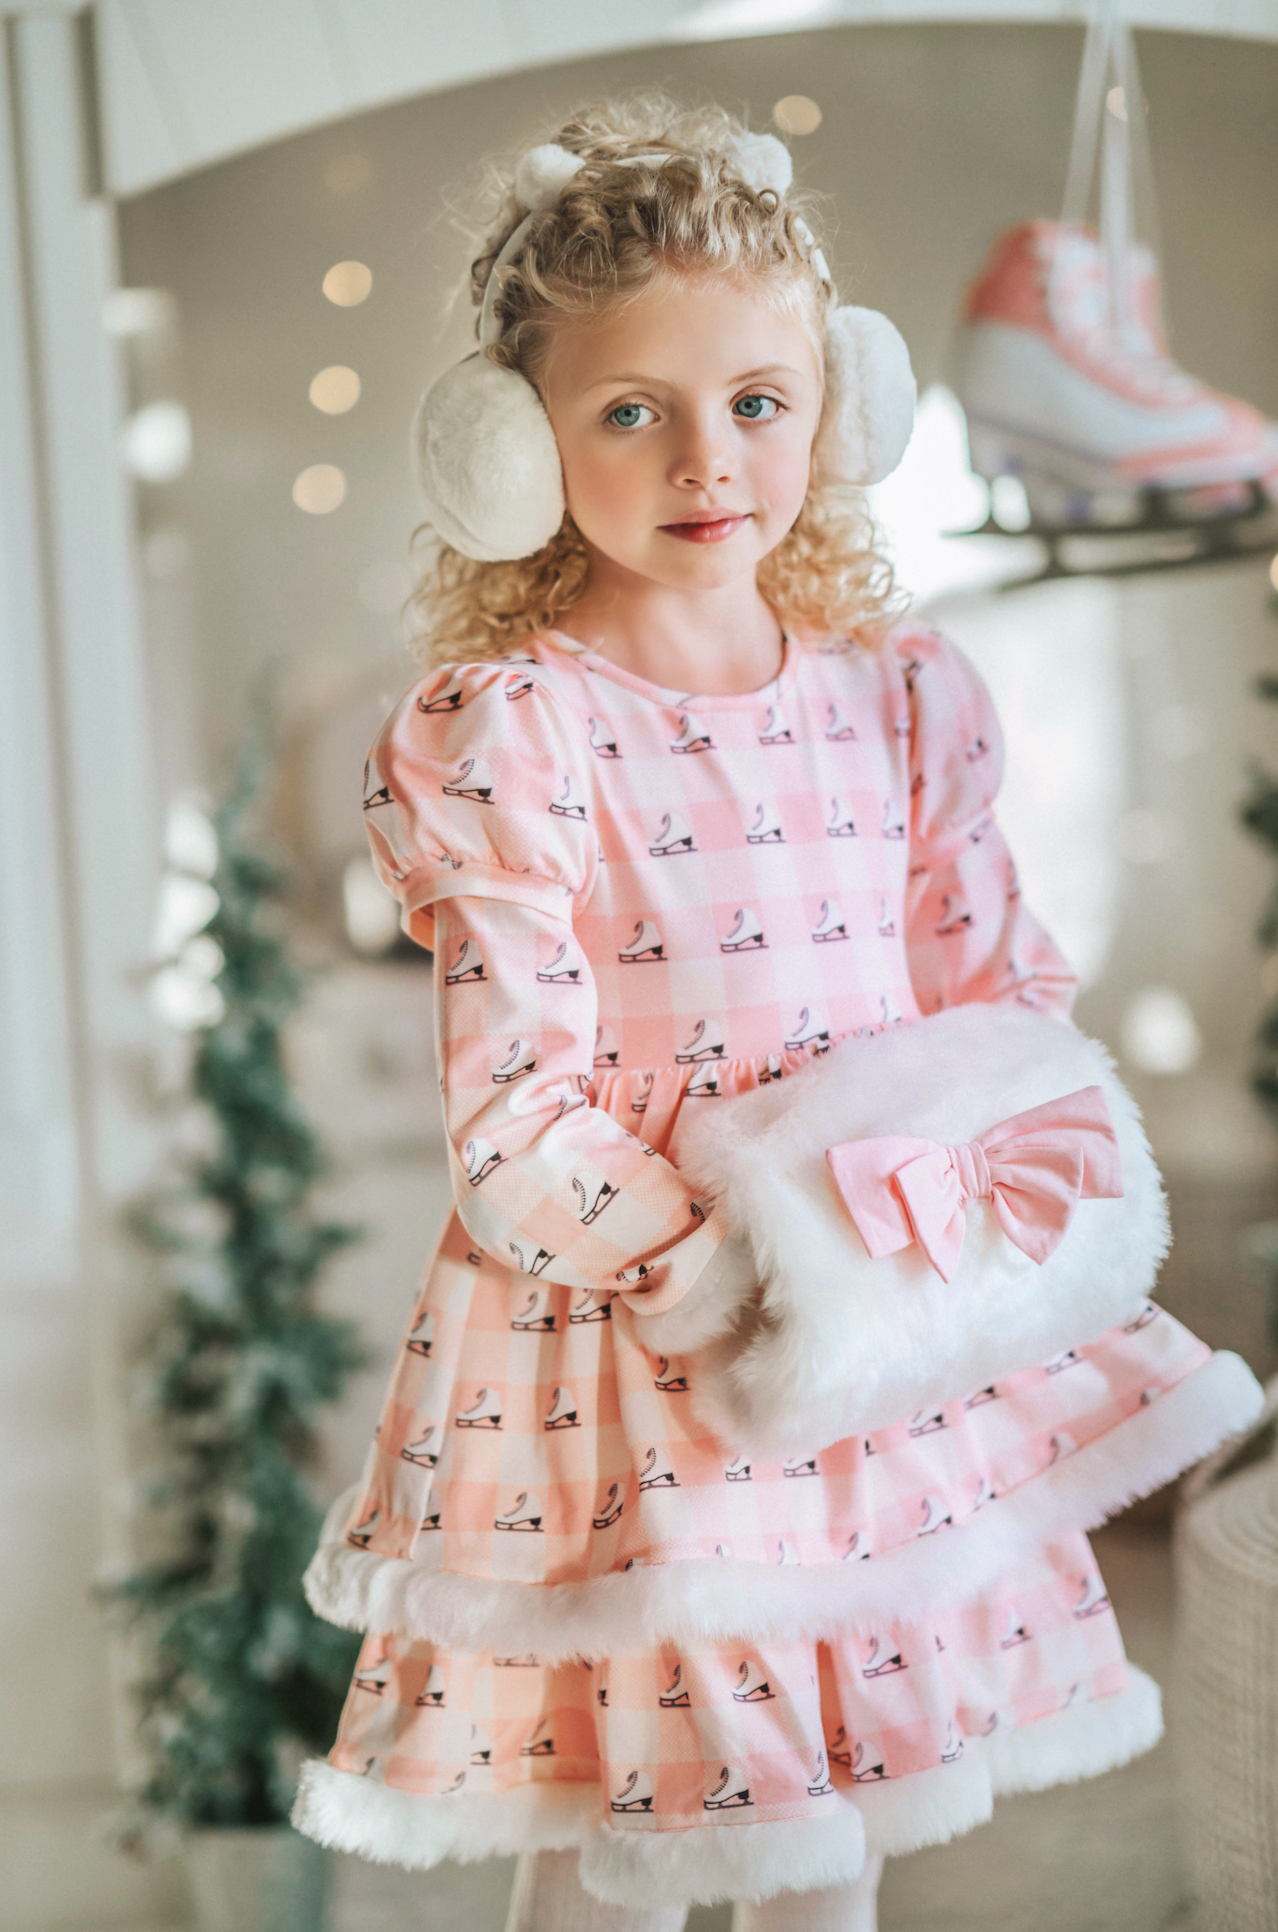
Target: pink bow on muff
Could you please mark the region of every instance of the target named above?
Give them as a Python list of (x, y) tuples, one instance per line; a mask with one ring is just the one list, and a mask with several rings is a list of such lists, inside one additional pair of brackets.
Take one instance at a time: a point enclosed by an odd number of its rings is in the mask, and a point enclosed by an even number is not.
[(925, 1138), (882, 1136), (851, 1141), (828, 1148), (826, 1156), (841, 1196), (871, 1256), (877, 1258), (917, 1242), (937, 1272), (948, 1282), (958, 1267), (966, 1226), (965, 1201), (988, 1197), (1004, 1234), (1040, 1266), (1061, 1242), (1079, 1198), (1120, 1198), (1124, 1191), (1116, 1135), (1101, 1087), (1093, 1085), (1016, 1115), (965, 1144), (947, 1146)]

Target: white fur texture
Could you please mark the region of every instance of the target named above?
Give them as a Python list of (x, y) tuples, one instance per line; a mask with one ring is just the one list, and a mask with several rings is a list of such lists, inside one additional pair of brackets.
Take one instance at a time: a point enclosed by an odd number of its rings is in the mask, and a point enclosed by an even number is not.
[[(845, 1040), (791, 1078), (714, 1105), (678, 1129), (672, 1151), (685, 1177), (712, 1197), (750, 1241), (764, 1285), (762, 1315), (752, 1339), (708, 1351), (697, 1376), (699, 1413), (720, 1439), (755, 1455), (804, 1453), (971, 1390), (1097, 1336), (1133, 1312), (1151, 1288), (1169, 1239), (1165, 1200), (1136, 1106), (1117, 1078), (1105, 1049), (1068, 1024), (1016, 1007), (972, 1003), (866, 1039)], [(1102, 1086), (1112, 1114), (1122, 1161), (1123, 1199), (1079, 1201), (1061, 1244), (1041, 1267), (1006, 1239), (985, 1200), (967, 1203), (967, 1229), (958, 1271), (947, 1284), (916, 1245), (874, 1260), (869, 1256), (836, 1187), (824, 1155), (830, 1145), (888, 1133), (921, 1136), (946, 1144), (965, 1142), (1017, 1113), (1092, 1084)]]
[(791, 185), (793, 175), (792, 157), (784, 144), (771, 133), (747, 133), (737, 137), (730, 147), (730, 158), (739, 176), (757, 195), (770, 190), (781, 201)]
[(913, 429), (916, 386), (906, 343), (892, 323), (880, 312), (853, 306), (840, 306), (828, 318), (826, 344), (826, 378), (829, 400), (814, 454), (818, 473), (830, 480), (870, 486), (883, 480), (900, 464)]
[[(1241, 1358), (1223, 1351), (1123, 1424), (1047, 1469), (1041, 1476), (985, 1505), (965, 1526), (950, 1527), (868, 1560), (801, 1567), (705, 1559), (635, 1568), (582, 1582), (548, 1585), (478, 1578), (428, 1567), (427, 1561), (374, 1555), (345, 1544), (344, 1534), (356, 1496), (352, 1490), (334, 1503), (303, 1581), (315, 1613), (346, 1629), (392, 1632), (466, 1651), (532, 1650), (546, 1663), (579, 1656), (594, 1658), (661, 1645), (691, 1648), (737, 1638), (758, 1643), (832, 1637), (887, 1621), (914, 1622), (934, 1611), (964, 1604), (1028, 1558), (1036, 1547), (1074, 1530), (1089, 1529), (1179, 1474), (1261, 1413), (1264, 1392)], [(427, 1537), (419, 1547), (433, 1554), (443, 1539)]]
[(692, 1354), (732, 1329), (741, 1310), (747, 1305), (758, 1284), (757, 1270), (749, 1243), (739, 1234), (724, 1238), (687, 1293), (667, 1310), (650, 1316), (633, 1307), (636, 1340), (648, 1351), (671, 1356)]
[(554, 143), (544, 143), (526, 152), (517, 164), (514, 182), (515, 196), (521, 206), (531, 211), (546, 211), (553, 207), (564, 189), (584, 165), (584, 158)]
[(559, 529), (564, 513), (562, 475), (556, 439), (537, 391), (526, 378), (479, 353), (448, 369), (422, 397), (413, 423), (412, 444), (417, 478), (429, 519), (446, 542), (469, 558), (488, 561), (525, 557), (542, 548)]
[(990, 1818), (994, 1796), (1097, 1775), (1151, 1749), (1163, 1731), (1158, 1686), (1133, 1667), (1127, 1691), (991, 1737), (965, 1740), (961, 1761), (877, 1786), (860, 1786), (827, 1817), (771, 1824), (702, 1826), (684, 1830), (618, 1830), (599, 1822), (602, 1797), (597, 1783), (535, 1782), (496, 1796), (421, 1797), (313, 1760), (304, 1767), (292, 1821), (298, 1830), (327, 1846), (411, 1869), (429, 1869), (446, 1857), (469, 1861), (528, 1850), (579, 1848), (582, 1887), (605, 1902), (714, 1904), (724, 1900), (752, 1900), (847, 1883), (859, 1876), (866, 1854), (898, 1855), (955, 1837)]

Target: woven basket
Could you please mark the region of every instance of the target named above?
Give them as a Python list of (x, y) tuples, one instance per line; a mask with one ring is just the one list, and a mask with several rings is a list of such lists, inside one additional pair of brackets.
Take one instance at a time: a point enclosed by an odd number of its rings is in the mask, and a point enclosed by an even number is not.
[(1188, 1489), (1176, 1533), (1178, 1600), (1176, 1727), (1179, 1795), (1190, 1867), (1205, 1932), (1278, 1932), (1278, 1379), (1269, 1385), (1264, 1417), (1241, 1443), (1233, 1442), (1200, 1467)]

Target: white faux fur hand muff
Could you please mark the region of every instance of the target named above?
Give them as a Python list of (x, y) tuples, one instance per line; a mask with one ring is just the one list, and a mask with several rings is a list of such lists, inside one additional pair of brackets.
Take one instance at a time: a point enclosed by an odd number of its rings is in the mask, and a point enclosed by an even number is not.
[[(1106, 1050), (1067, 1023), (1016, 1007), (971, 1004), (864, 1039), (847, 1039), (794, 1076), (682, 1118), (671, 1150), (685, 1178), (713, 1199), (751, 1246), (763, 1291), (754, 1327), (706, 1348), (697, 1375), (701, 1416), (725, 1441), (758, 1454), (797, 1454), (894, 1421), (1093, 1339), (1134, 1311), (1150, 1289), (1169, 1240), (1165, 1200), (1135, 1103), (1117, 1078)], [(1079, 1103), (1113, 1122), (1108, 1154), (1089, 1170), (1078, 1133), (1044, 1157), (1077, 1182), (1070, 1205), (1055, 1204), (1052, 1237), (1016, 1224), (1015, 1176), (997, 1164), (1007, 1151), (990, 1129), (1023, 1126), (1016, 1117), (1044, 1108), (1035, 1121), (1081, 1117)], [(946, 1238), (934, 1230), (920, 1247), (905, 1189), (880, 1156), (889, 1136), (906, 1151), (932, 1144), (968, 1182), (950, 1181), (955, 1211)], [(874, 1256), (846, 1205), (826, 1150), (860, 1145), (875, 1140), (868, 1164), (883, 1167), (879, 1221), (857, 1208)], [(1079, 1090), (1100, 1088), (1088, 1104)]]

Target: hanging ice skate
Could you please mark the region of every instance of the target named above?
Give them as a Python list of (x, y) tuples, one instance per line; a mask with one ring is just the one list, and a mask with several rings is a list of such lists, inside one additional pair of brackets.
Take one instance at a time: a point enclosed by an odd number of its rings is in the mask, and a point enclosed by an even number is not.
[[(1242, 401), (1213, 390), (1180, 367), (1169, 354), (1162, 318), (1154, 193), (1133, 35), (1122, 19), (1122, 0), (1098, 0), (1084, 47), (1064, 208), (1060, 221), (1026, 221), (998, 237), (966, 298), (958, 344), (956, 385), (967, 414), (972, 468), (991, 484), (992, 509), (979, 534), (1038, 537), (1046, 549), (1043, 569), (1004, 587), (1074, 575), (1127, 575), (1271, 553), (1278, 539), (1278, 427)], [(1095, 201), (1099, 229), (1086, 219)]]

